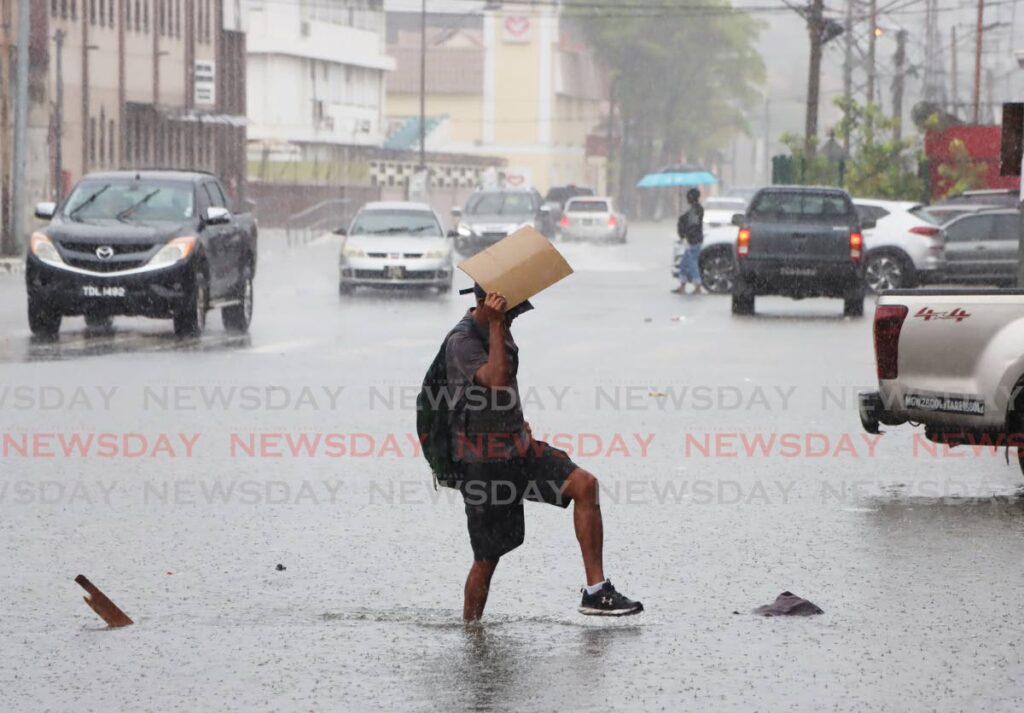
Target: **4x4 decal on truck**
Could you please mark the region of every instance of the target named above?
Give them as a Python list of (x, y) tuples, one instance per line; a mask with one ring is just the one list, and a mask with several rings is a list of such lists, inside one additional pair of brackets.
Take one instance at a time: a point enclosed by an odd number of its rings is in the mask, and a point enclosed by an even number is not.
[(957, 307), (949, 311), (936, 311), (929, 307), (924, 307), (914, 314), (914, 318), (920, 318), (926, 321), (935, 320), (954, 320), (957, 322), (961, 322), (972, 315), (962, 308)]

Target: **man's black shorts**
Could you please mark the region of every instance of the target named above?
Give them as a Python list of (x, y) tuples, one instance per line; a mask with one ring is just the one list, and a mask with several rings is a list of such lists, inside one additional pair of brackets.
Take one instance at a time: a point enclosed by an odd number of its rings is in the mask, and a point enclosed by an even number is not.
[(524, 457), (504, 461), (463, 464), (461, 488), (464, 500), (471, 544), (475, 560), (495, 560), (522, 544), (525, 535), (523, 499), (546, 503), (566, 508), (571, 500), (562, 493), (567, 478), (578, 467), (565, 452), (539, 441), (534, 441)]

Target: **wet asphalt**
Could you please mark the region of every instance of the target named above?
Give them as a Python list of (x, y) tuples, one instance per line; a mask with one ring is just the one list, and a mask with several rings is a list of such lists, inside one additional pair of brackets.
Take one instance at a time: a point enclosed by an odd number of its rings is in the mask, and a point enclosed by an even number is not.
[[(584, 578), (569, 512), (528, 503), (526, 543), (498, 566), (484, 624), (467, 628), (460, 622), (462, 583), (471, 559), (460, 500), (452, 491), (436, 490), (414, 444), (413, 398), (441, 338), (469, 305), (458, 295), (378, 292), (338, 297), (335, 240), (290, 249), (272, 233), (263, 237), (251, 335), (230, 337), (211, 313), (207, 333), (197, 341), (174, 339), (169, 322), (119, 318), (110, 332), (87, 331), (81, 319), (69, 319), (55, 343), (36, 343), (28, 337), (21, 277), (0, 275), (0, 612), (0, 682), (5, 710), (707, 711), (1017, 711), (1024, 696), (1021, 615), (1024, 478), (1004, 453), (936, 450), (905, 426), (874, 440), (860, 430), (855, 393), (874, 384), (869, 318), (843, 319), (840, 301), (761, 298), (754, 318), (733, 318), (727, 297), (670, 295), (671, 224), (633, 226), (627, 246), (562, 245), (577, 273), (534, 300), (537, 309), (516, 322), (526, 413), (534, 433), (562, 447), (602, 481), (607, 573), (620, 590), (646, 604), (644, 615), (612, 621), (581, 617), (575, 610)], [(137, 622), (110, 632), (81, 600), (74, 576), (84, 573)], [(788, 589), (825, 609), (817, 617), (762, 619), (749, 613)]]

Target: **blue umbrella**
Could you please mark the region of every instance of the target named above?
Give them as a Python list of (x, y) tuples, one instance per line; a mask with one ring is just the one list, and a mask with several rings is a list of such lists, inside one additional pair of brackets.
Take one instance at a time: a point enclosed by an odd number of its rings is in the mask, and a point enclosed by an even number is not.
[(717, 184), (718, 180), (713, 174), (705, 170), (677, 170), (669, 169), (664, 171), (646, 175), (636, 186), (642, 188), (681, 187), (686, 186), (709, 185)]

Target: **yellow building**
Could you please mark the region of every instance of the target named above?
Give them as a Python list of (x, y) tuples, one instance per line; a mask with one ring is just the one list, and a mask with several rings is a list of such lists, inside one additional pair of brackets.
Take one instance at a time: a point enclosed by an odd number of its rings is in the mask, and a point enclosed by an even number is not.
[[(427, 148), (430, 152), (486, 155), (506, 158), (505, 182), (509, 185), (532, 185), (543, 193), (552, 185), (578, 184), (604, 191), (604, 157), (587, 156), (587, 137), (598, 132), (605, 111), (604, 84), (587, 47), (554, 8), (506, 4), (501, 9), (457, 17), (441, 14), (428, 16), (427, 67), (426, 84)], [(420, 101), (419, 15), (412, 13), (389, 13), (389, 54), (397, 59), (396, 71), (388, 77), (386, 111), (393, 129), (387, 147), (399, 149), (418, 148)]]

